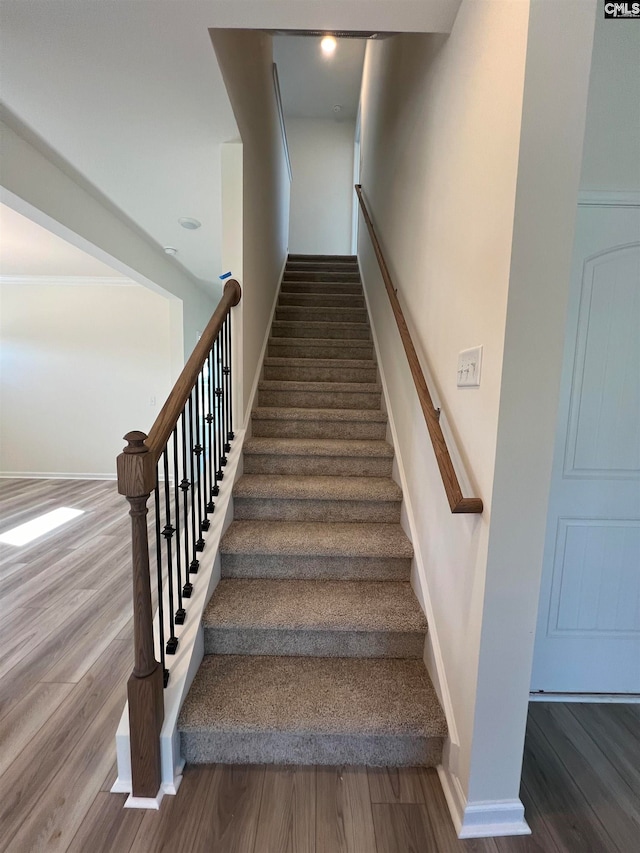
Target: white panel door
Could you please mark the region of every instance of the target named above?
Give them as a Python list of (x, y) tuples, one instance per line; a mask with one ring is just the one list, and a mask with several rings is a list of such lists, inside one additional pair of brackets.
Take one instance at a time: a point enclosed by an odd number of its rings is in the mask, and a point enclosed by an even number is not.
[(640, 207), (579, 205), (555, 453), (550, 497), (531, 690), (567, 693), (640, 693)]

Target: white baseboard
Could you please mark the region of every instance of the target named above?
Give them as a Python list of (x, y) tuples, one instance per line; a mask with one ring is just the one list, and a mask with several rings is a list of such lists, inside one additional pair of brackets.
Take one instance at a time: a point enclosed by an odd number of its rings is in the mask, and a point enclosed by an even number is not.
[(539, 693), (530, 693), (529, 700), (531, 702), (595, 703), (608, 704), (640, 704), (640, 694), (635, 693), (631, 694), (621, 694), (613, 693), (609, 694), (599, 693)]
[(531, 834), (531, 830), (524, 817), (524, 807), (520, 799), (469, 803), (463, 791), (458, 778), (448, 771), (444, 766), (440, 765), (437, 769), (445, 797), (459, 838), (464, 839), (505, 836), (525, 835)]
[(9, 472), (5, 471), (0, 473), (0, 479), (48, 479), (81, 480), (115, 481), (118, 478), (115, 472), (111, 474), (99, 473), (76, 473), (54, 472)]

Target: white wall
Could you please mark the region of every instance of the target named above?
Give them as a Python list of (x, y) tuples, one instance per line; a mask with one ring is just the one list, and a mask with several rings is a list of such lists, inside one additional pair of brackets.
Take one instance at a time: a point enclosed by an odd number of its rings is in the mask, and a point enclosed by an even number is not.
[(148, 431), (172, 385), (172, 335), (170, 301), (140, 286), (81, 286), (46, 284), (0, 284), (0, 473), (115, 476), (115, 458), (125, 445), (121, 437), (132, 428)]
[(202, 331), (221, 296), (221, 286), (205, 292), (192, 277), (115, 208), (92, 192), (90, 187), (69, 169), (63, 170), (62, 163), (43, 146), (37, 148), (5, 122), (0, 122), (0, 139), (2, 150), (0, 178), (0, 199), (9, 206), (106, 264), (117, 272), (166, 296), (173, 294), (182, 300), (182, 317), (184, 337), (184, 359), (189, 356), (197, 340), (197, 332)]
[(293, 177), (291, 187), (291, 209), (289, 239), (289, 252), (296, 254), (351, 254), (351, 234), (354, 193), (352, 180), (353, 172), (355, 122), (304, 118), (287, 118), (286, 123)]
[(256, 374), (259, 369), (262, 346), (269, 327), (272, 308), (287, 254), (289, 223), (290, 187), (274, 88), (272, 67), (273, 61), (272, 38), (267, 33), (251, 30), (216, 30), (210, 32), (243, 144), (243, 269), (242, 328), (244, 405), (245, 413)]
[[(445, 760), (452, 798), (458, 801), (459, 820), (468, 820), (479, 802), (507, 802), (496, 820), (521, 832), (518, 792), (535, 615), (553, 430), (548, 411), (555, 412), (569, 256), (582, 138), (593, 4), (567, 1), (560, 15), (554, 4), (464, 0), (450, 36), (407, 35), (368, 44), (362, 96), (362, 183), (418, 353), (433, 380), (445, 414), (445, 428), (453, 434), (471, 479), (470, 490), (485, 501), (483, 516), (451, 516), (395, 324), (362, 219), (360, 224), (359, 255), (397, 432), (397, 452), (406, 477), (406, 498), (416, 523), (412, 532), (421, 564), (417, 579), (419, 595), (429, 599), (432, 617), (426, 658), (432, 674), (441, 655), (441, 690), (458, 747)], [(462, 348), (484, 345), (481, 388), (456, 388), (457, 354)], [(515, 368), (530, 380), (527, 385), (515, 382)], [(525, 331), (527, 306), (535, 334)], [(506, 335), (509, 363), (504, 362)], [(558, 92), (549, 92), (555, 77)], [(554, 44), (562, 35), (567, 45)]]
[(598, 0), (588, 100), (581, 180), (581, 188), (588, 190), (619, 191), (640, 191), (640, 32), (636, 22), (626, 20), (605, 20), (603, 13), (604, 0)]

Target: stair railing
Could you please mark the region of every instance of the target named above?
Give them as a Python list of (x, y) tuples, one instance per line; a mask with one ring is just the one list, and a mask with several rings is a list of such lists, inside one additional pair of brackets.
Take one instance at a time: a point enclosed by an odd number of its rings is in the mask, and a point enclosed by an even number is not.
[[(167, 659), (179, 648), (175, 627), (184, 624), (193, 586), (211, 517), (233, 439), (231, 310), (242, 298), (238, 281), (228, 280), (220, 302), (148, 434), (134, 430), (123, 437), (128, 443), (117, 459), (118, 490), (130, 504), (132, 552), (134, 644), (134, 668), (127, 684), (133, 796), (155, 798), (161, 785), (160, 734), (164, 716), (163, 690), (171, 675)], [(153, 597), (158, 601), (157, 637), (154, 633)], [(151, 562), (155, 562), (155, 593), (152, 597)], [(153, 495), (152, 523), (148, 523), (148, 500)]]
[(440, 410), (435, 407), (399, 302), (396, 288), (393, 283), (362, 192), (362, 186), (358, 184), (355, 188), (364, 219), (369, 233), (380, 270), (396, 321), (430, 437), (443, 484), (452, 513), (483, 513), (483, 501), (479, 498), (464, 498), (440, 424)]

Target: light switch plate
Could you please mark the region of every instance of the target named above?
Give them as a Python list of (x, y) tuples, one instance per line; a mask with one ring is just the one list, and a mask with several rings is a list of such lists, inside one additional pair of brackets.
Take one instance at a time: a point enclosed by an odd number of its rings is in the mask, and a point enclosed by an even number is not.
[(482, 346), (478, 346), (460, 352), (458, 357), (457, 382), (457, 387), (478, 387), (480, 383), (482, 356)]

